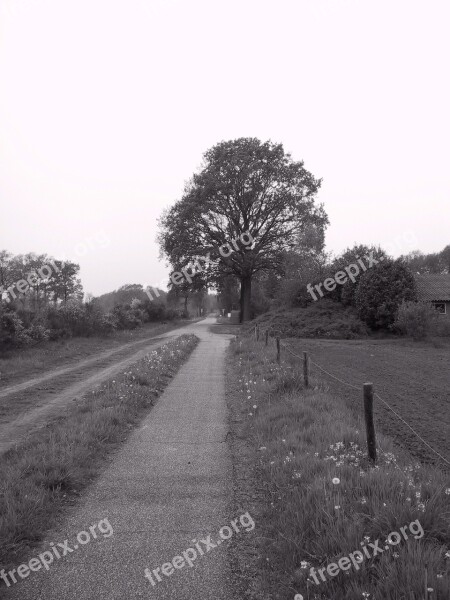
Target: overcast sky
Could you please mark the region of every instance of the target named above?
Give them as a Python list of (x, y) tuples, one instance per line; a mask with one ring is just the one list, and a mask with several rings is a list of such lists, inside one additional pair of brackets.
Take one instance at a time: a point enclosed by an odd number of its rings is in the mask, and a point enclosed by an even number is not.
[[(247, 136), (278, 142), (324, 183), (318, 197), (331, 219), (326, 238), (327, 249), (337, 253), (355, 242), (388, 244), (398, 239), (396, 255), (418, 247), (425, 252), (439, 251), (449, 242), (450, 136), (449, 49), (449, 5), (448, 1), (352, 0), (237, 1), (195, 0), (0, 0), (0, 248), (16, 253), (38, 252), (79, 261), (84, 290), (98, 295), (127, 283), (159, 283), (168, 271), (158, 257), (156, 221), (162, 211), (180, 197), (185, 182), (200, 165), (204, 151), (219, 141)], [(418, 241), (411, 244), (411, 231)]]

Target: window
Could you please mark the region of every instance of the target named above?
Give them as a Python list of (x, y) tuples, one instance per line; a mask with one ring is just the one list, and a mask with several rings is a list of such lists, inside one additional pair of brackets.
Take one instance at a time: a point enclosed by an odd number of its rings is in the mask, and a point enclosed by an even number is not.
[(433, 306), (438, 313), (441, 314), (446, 314), (446, 303), (442, 302), (443, 303), (435, 303), (437, 302), (433, 303)]

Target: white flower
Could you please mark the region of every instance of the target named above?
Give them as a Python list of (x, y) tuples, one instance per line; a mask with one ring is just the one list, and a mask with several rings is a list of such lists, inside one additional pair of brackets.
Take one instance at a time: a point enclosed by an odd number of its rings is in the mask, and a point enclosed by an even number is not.
[(445, 494), (448, 495), (450, 495), (450, 488), (446, 488), (445, 490)]
[(335, 505), (334, 509), (335, 507), (335, 510), (339, 510), (341, 508), (340, 505)]
[(304, 569), (308, 568), (309, 563), (306, 561), (301, 561), (300, 565), (302, 569)]
[(336, 477), (332, 479), (332, 483), (335, 485), (341, 484), (340, 483), (340, 479)]
[(253, 409), (257, 409), (257, 405), (253, 405)]

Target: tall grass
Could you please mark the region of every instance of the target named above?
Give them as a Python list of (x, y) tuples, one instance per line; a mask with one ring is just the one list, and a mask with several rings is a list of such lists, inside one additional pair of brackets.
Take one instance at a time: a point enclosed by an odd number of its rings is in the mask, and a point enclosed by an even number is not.
[[(274, 363), (272, 348), (269, 356), (262, 344), (248, 338), (233, 342), (230, 357), (232, 422), (238, 422), (236, 437), (244, 438), (251, 447), (250, 457), (239, 453), (235, 458), (248, 463), (254, 461), (259, 500), (257, 561), (253, 565), (253, 581), (247, 592), (248, 598), (279, 600), (301, 598), (311, 600), (401, 599), (416, 600), (427, 598), (444, 600), (450, 598), (450, 480), (439, 470), (420, 465), (378, 431), (378, 457), (377, 465), (372, 465), (366, 457), (366, 443), (363, 424), (355, 419), (344, 405), (322, 382), (313, 380), (310, 388), (304, 389), (295, 363)], [(323, 568), (379, 539), (383, 553), (365, 559), (357, 569), (341, 570), (333, 577), (325, 572), (325, 583), (319, 576), (319, 586), (313, 579), (311, 570)], [(387, 535), (418, 520), (425, 534), (420, 539), (410, 535), (395, 547), (386, 544)]]
[(150, 353), (113, 380), (105, 384), (68, 408), (64, 416), (49, 423), (47, 427), (37, 432), (24, 444), (0, 457), (0, 567), (16, 566), (21, 556), (26, 554), (31, 547), (38, 543), (68, 502), (73, 502), (104, 466), (104, 460), (107, 454), (125, 439), (130, 430), (152, 406), (155, 400), (197, 344), (199, 339), (192, 335), (184, 335)]

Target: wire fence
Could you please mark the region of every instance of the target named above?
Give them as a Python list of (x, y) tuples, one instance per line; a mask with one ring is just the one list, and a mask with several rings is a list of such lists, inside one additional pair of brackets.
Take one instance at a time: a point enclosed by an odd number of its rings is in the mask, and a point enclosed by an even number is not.
[[(433, 453), (440, 459), (448, 465), (450, 465), (450, 462), (441, 454), (436, 450), (394, 409), (377, 393), (375, 393), (375, 397), (400, 421)], [(347, 387), (359, 392), (361, 388), (355, 385), (345, 381), (336, 376), (325, 369), (320, 365), (311, 359), (311, 358), (308, 352), (307, 358), (308, 364), (314, 365), (318, 369), (332, 379)], [(301, 356), (294, 352), (288, 344), (281, 342), (280, 337), (275, 337), (277, 343), (278, 359), (279, 361), (279, 347), (283, 348), (288, 353), (292, 356), (302, 361), (305, 361), (305, 356)], [(259, 329), (257, 325), (255, 327), (254, 333), (256, 340), (259, 340)], [(267, 343), (269, 334), (266, 331), (266, 345)], [(248, 335), (254, 335), (251, 331)]]

